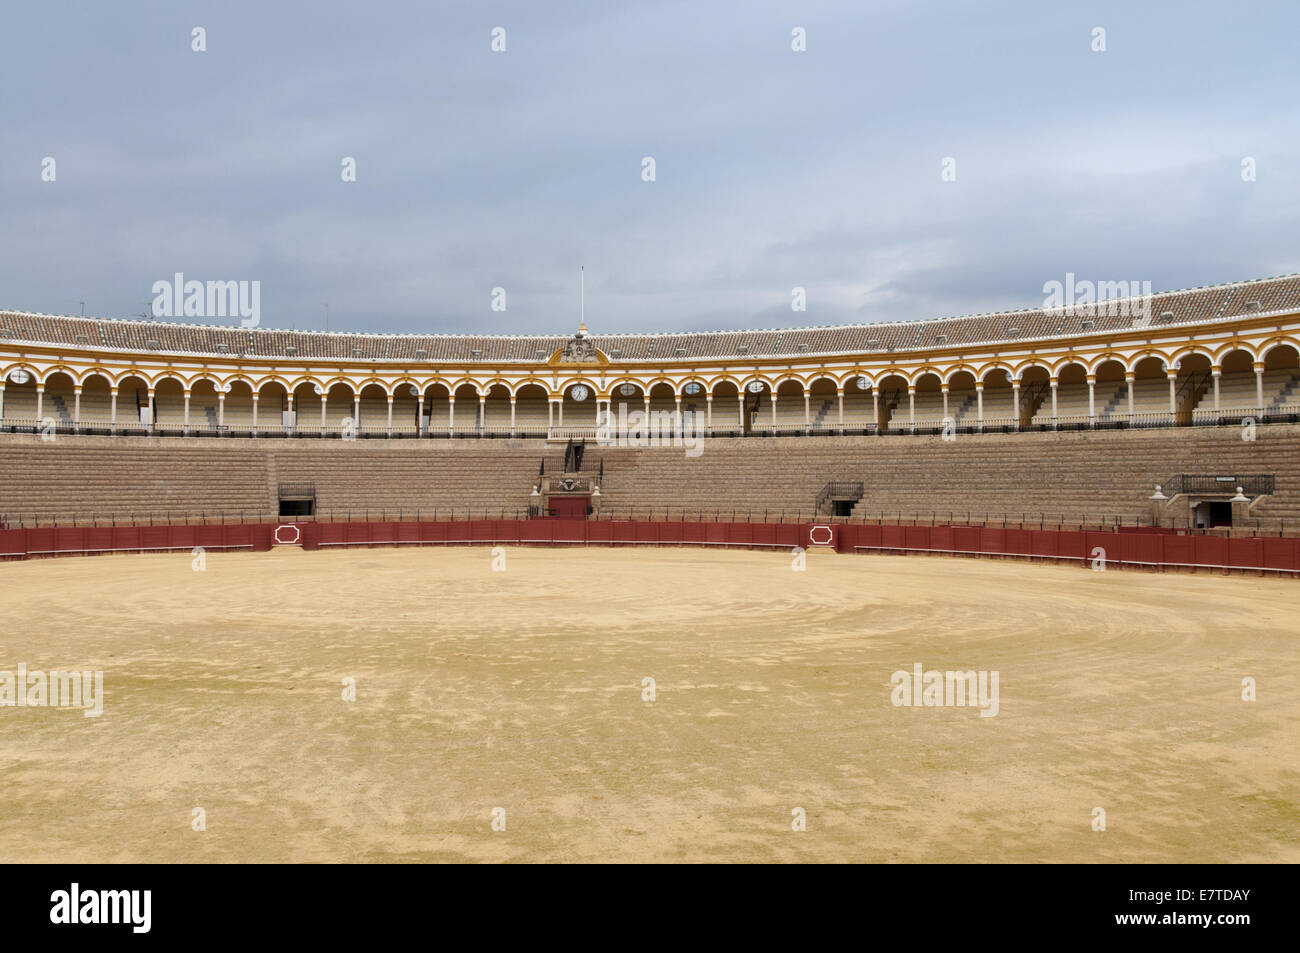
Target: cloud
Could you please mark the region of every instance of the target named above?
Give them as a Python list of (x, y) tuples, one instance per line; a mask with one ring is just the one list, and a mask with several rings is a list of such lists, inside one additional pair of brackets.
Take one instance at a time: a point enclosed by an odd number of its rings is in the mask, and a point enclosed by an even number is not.
[[(1028, 1), (1000, 6), (737, 3), (644, 5), (491, 3), (447, 10), (326, 0), (308, 5), (219, 4), (189, 9), (147, 2), (110, 17), (88, 2), (77, 16), (31, 4), (10, 14), (6, 130), (11, 143), (0, 165), (2, 308), (106, 315), (138, 315), (154, 281), (181, 270), (193, 278), (261, 280), (265, 325), (321, 327), (328, 301), (332, 327), (385, 331), (565, 332), (577, 324), (577, 267), (587, 265), (587, 318), (594, 331), (712, 329), (915, 319), (1037, 305), (1043, 282), (1065, 275), (1151, 281), (1156, 290), (1300, 271), (1300, 152), (1289, 36), (1300, 21), (1294, 4), (1259, 4), (1249, 18), (1201, 1), (1180, 5), (1180, 16), (1108, 2), (1079, 14)], [(508, 52), (491, 53), (489, 30), (507, 28)], [(1090, 52), (1090, 30), (1107, 27), (1108, 52)], [(208, 52), (189, 50), (190, 28), (208, 30)], [(58, 182), (40, 182), (40, 160), (56, 157)], [(356, 157), (358, 182), (340, 181), (342, 157)], [(792, 27), (807, 29), (808, 52), (790, 51)], [(1241, 182), (1241, 157), (1257, 159), (1258, 181)], [(491, 290), (507, 288), (509, 310), (490, 311)], [(789, 309), (794, 286), (807, 289), (808, 311)], [(956, 159), (957, 181), (940, 180), (942, 158)], [(656, 158), (657, 181), (640, 179), (645, 155)]]

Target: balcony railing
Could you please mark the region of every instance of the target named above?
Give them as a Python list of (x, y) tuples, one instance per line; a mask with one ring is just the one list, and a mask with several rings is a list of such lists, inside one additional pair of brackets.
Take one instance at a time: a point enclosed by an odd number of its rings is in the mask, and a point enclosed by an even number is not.
[[(795, 421), (757, 422), (747, 429), (734, 422), (689, 427), (686, 436), (725, 437), (932, 436), (1094, 430), (1155, 429), (1179, 427), (1246, 426), (1252, 424), (1300, 423), (1300, 403), (1263, 409), (1197, 409), (1189, 415), (1172, 415), (1168, 412), (1125, 414), (1097, 417), (1070, 415), (1051, 418), (1040, 412), (1031, 422), (1022, 425), (1010, 417), (985, 417), (982, 423), (969, 416), (944, 422), (930, 418), (912, 423), (895, 416), (884, 429), (870, 422), (848, 420), (843, 427), (831, 420), (807, 426)], [(49, 416), (39, 419), (6, 416), (0, 423), (0, 432), (54, 435), (66, 434), (136, 436), (325, 439), (496, 439), (522, 438), (595, 441), (598, 432), (595, 424), (556, 426), (492, 424), (485, 426), (433, 426), (418, 429), (412, 422), (344, 428), (331, 425), (322, 430), (317, 422), (292, 425), (260, 422), (254, 429), (249, 421), (230, 421), (219, 427), (203, 421), (192, 421), (188, 428), (171, 420), (146, 425), (134, 420), (89, 420), (72, 422)]]

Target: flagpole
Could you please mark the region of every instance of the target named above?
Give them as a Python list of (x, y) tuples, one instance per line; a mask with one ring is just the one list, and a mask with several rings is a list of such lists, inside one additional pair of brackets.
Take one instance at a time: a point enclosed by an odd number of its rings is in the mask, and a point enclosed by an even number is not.
[(580, 323), (585, 323), (585, 266), (580, 266)]

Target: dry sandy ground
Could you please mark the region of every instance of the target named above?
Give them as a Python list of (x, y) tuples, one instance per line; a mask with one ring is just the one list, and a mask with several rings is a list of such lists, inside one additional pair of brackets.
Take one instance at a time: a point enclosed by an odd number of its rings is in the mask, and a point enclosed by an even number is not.
[[(508, 549), (506, 572), (493, 572), (488, 548), (209, 555), (205, 572), (192, 572), (190, 554), (0, 563), (0, 668), (103, 668), (107, 700), (102, 718), (48, 709), (0, 708), (0, 861), (1300, 861), (1300, 616), (1300, 581), (1142, 573), (993, 561), (810, 554), (802, 574), (784, 553), (636, 549)], [(920, 661), (926, 668), (999, 670), (1000, 714), (986, 719), (970, 708), (905, 708), (890, 704), (890, 674)], [(1242, 677), (1258, 679), (1258, 701), (1241, 700)], [(1093, 808), (1106, 809), (1107, 831), (1092, 831)], [(343, 678), (356, 678), (357, 701), (343, 701)], [(793, 808), (806, 810), (807, 831), (792, 831)], [(206, 810), (206, 831), (191, 830), (193, 808)], [(657, 699), (642, 701), (644, 677), (656, 679)], [(506, 830), (490, 829), (496, 807), (505, 808)]]

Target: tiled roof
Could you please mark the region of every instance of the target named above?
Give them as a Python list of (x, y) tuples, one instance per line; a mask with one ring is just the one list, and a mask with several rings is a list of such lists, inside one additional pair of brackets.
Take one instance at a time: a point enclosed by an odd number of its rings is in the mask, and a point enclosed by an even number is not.
[[(616, 362), (699, 360), (751, 357), (916, 352), (938, 348), (1048, 339), (1059, 336), (1249, 317), (1253, 314), (1300, 309), (1300, 274), (1160, 293), (1151, 298), (1148, 318), (1135, 318), (1128, 309), (1065, 314), (1037, 309), (904, 322), (765, 330), (593, 335), (591, 341)], [(245, 356), (307, 360), (355, 360), (374, 362), (534, 363), (544, 360), (571, 338), (564, 335), (521, 336), (499, 335), (394, 335), (231, 328), (133, 320), (116, 320), (0, 312), (0, 340), (97, 348), (119, 351)]]

